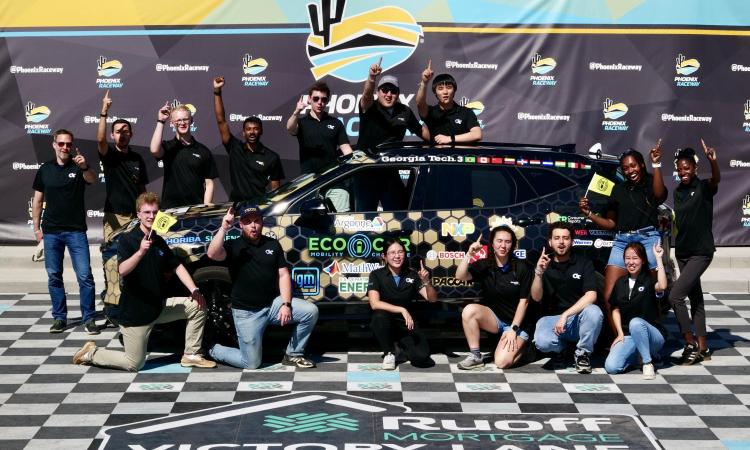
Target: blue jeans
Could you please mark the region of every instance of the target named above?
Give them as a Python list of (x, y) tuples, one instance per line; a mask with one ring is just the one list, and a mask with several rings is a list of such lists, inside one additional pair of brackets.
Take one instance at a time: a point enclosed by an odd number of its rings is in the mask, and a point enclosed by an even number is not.
[[(238, 337), (239, 348), (228, 347), (216, 344), (208, 352), (214, 360), (239, 368), (255, 369), (261, 365), (263, 335), (267, 324), (279, 324), (278, 316), (282, 303), (281, 297), (276, 297), (270, 307), (254, 310), (248, 310), (232, 309), (233, 318)], [(314, 304), (300, 299), (292, 298), (292, 324), (297, 324), (287, 347), (286, 354), (290, 356), (302, 356), (308, 340), (318, 319), (318, 307)]]
[(592, 304), (587, 306), (578, 314), (568, 317), (564, 332), (559, 335), (555, 334), (555, 324), (560, 320), (560, 315), (542, 317), (536, 324), (534, 340), (536, 347), (541, 351), (547, 353), (561, 353), (566, 346), (566, 342), (576, 342), (576, 356), (584, 352), (592, 353), (594, 345), (599, 335), (603, 321), (603, 314), (598, 306)]
[(657, 262), (653, 250), (653, 245), (661, 242), (661, 234), (653, 227), (647, 227), (636, 233), (622, 232), (618, 232), (615, 236), (612, 249), (607, 264), (625, 269), (624, 260), (624, 251), (626, 246), (632, 242), (640, 242), (645, 248), (650, 269), (654, 270), (657, 266)]
[(67, 247), (76, 276), (79, 288), (82, 319), (84, 323), (94, 318), (95, 314), (95, 286), (90, 264), (90, 257), (87, 237), (85, 231), (68, 231), (57, 233), (44, 233), (43, 237), (45, 257), (45, 266), (48, 276), (48, 288), (52, 303), (52, 315), (55, 320), (67, 320), (67, 302), (63, 279), (63, 261), (65, 248)]
[(663, 347), (665, 340), (659, 330), (644, 320), (636, 317), (629, 322), (629, 329), (630, 335), (625, 336), (623, 341), (616, 344), (611, 348), (605, 362), (605, 370), (610, 374), (615, 374), (624, 372), (627, 367), (637, 363), (637, 356), (640, 355), (641, 359), (644, 364), (651, 363), (652, 357)]
[[(497, 333), (501, 335), (507, 331), (512, 329), (512, 324), (507, 324), (500, 319), (493, 311), (493, 316), (494, 314), (496, 320), (498, 329)], [(523, 339), (524, 341), (528, 342), (530, 337), (526, 331), (519, 329), (517, 336)]]

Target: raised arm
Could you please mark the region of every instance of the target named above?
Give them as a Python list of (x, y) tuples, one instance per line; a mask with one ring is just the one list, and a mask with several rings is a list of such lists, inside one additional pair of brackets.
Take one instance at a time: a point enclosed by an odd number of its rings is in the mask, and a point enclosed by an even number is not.
[(715, 149), (712, 147), (708, 147), (704, 140), (702, 138), (701, 141), (704, 151), (704, 153), (709, 162), (711, 166), (711, 172), (712, 174), (709, 180), (709, 185), (713, 193), (717, 192), (719, 183), (721, 179), (721, 177)]
[(214, 108), (215, 116), (222, 142), (225, 146), (229, 142), (231, 135), (229, 127), (226, 121), (225, 112), (222, 96), (222, 89), (225, 83), (224, 77), (217, 77), (213, 79)]
[(463, 281), (469, 281), (473, 278), (471, 274), (468, 269), (470, 260), (480, 251), (482, 247), (481, 242), (481, 232), (477, 240), (478, 241), (473, 242), (470, 246), (465, 256), (461, 261), (458, 266), (456, 270), (456, 278)]
[(106, 139), (107, 115), (112, 102), (111, 98), (109, 96), (109, 90), (107, 90), (102, 100), (102, 104), (99, 121), (97, 129), (97, 150), (101, 156), (107, 155), (108, 147)]
[(360, 111), (364, 112), (372, 106), (374, 102), (374, 96), (375, 84), (377, 77), (382, 71), (381, 65), (382, 61), (382, 56), (377, 63), (370, 66), (368, 77), (364, 84), (362, 96), (360, 100)]
[(543, 247), (538, 261), (534, 269), (534, 276), (530, 291), (531, 298), (536, 302), (540, 302), (543, 297), (543, 277), (544, 273), (548, 267), (551, 258), (546, 253), (546, 247)]
[(433, 77), (434, 73), (431, 67), (431, 58), (428, 62), (427, 68), (423, 71), (418, 88), (416, 94), (416, 103), (419, 116), (423, 119), (427, 118), (428, 108), (426, 98), (426, 88), (428, 81)]
[(234, 222), (234, 212), (233, 208), (230, 208), (222, 220), (222, 224), (214, 235), (207, 250), (207, 255), (211, 260), (220, 261), (225, 260), (227, 255), (224, 246), (224, 242), (226, 234), (231, 228)]
[(157, 116), (157, 120), (150, 144), (150, 151), (153, 156), (158, 159), (163, 156), (162, 141), (163, 130), (166, 122), (170, 118), (171, 109), (168, 102), (166, 102), (159, 110)]
[(608, 211), (605, 217), (594, 214), (590, 207), (589, 201), (587, 197), (582, 197), (579, 201), (579, 210), (598, 227), (605, 230), (613, 230), (616, 226), (616, 213), (613, 211)]
[(301, 113), (309, 104), (304, 100), (304, 96), (300, 96), (300, 98), (296, 104), (294, 111), (290, 117), (287, 122), (287, 130), (291, 135), (296, 136), (298, 131), (298, 123), (299, 117)]
[(663, 203), (667, 197), (667, 190), (664, 183), (661, 168), (661, 160), (662, 152), (661, 145), (662, 141), (660, 138), (653, 149), (650, 150), (650, 155), (653, 171), (653, 184), (652, 188), (655, 198), (659, 204)]

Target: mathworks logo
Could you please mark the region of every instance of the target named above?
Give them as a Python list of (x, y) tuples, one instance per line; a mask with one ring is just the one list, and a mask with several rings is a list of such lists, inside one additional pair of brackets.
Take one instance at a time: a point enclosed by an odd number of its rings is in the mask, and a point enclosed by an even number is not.
[(123, 67), (122, 63), (118, 60), (108, 60), (105, 56), (100, 56), (97, 60), (97, 77), (96, 82), (99, 89), (118, 89), (124, 87), (121, 78), (113, 78), (113, 76), (119, 73)]
[(242, 59), (243, 64), (242, 67), (243, 72), (242, 85), (246, 87), (267, 87), (270, 83), (266, 76), (259, 75), (267, 69), (269, 64), (265, 58), (255, 58), (247, 52)]
[(335, 1), (335, 10), (331, 9), (331, 0), (321, 0), (320, 5), (314, 3), (308, 4), (311, 33), (307, 40), (307, 55), (313, 66), (311, 70), (316, 80), (328, 75), (350, 82), (362, 82), (368, 77), (368, 68), (382, 58), (381, 66), (384, 72), (396, 66), (410, 57), (415, 50), (423, 33), (421, 27), (410, 13), (400, 8), (392, 6), (379, 7), (353, 16), (345, 17), (346, 0)]
[(628, 108), (626, 104), (622, 102), (616, 102), (609, 98), (606, 98), (603, 103), (603, 113), (604, 119), (602, 123), (603, 129), (605, 131), (627, 131), (629, 127), (625, 120), (617, 120), (626, 115), (628, 111)]
[(355, 431), (359, 431), (359, 424), (357, 420), (351, 417), (346, 413), (331, 414), (323, 413), (300, 413), (284, 416), (271, 415), (265, 416), (263, 425), (274, 429), (273, 433), (284, 433), (288, 432), (299, 433), (305, 433), (309, 432), (322, 433), (338, 430)]
[(694, 73), (700, 68), (700, 64), (698, 60), (694, 58), (686, 59), (684, 55), (680, 53), (676, 58), (676, 64), (675, 68), (677, 76), (674, 79), (676, 87), (696, 87), (701, 86), (697, 76), (687, 76)]
[(25, 107), (25, 118), (27, 123), (25, 124), (24, 128), (28, 134), (48, 134), (51, 132), (49, 124), (40, 123), (47, 119), (51, 115), (51, 110), (46, 106), (38, 106), (29, 100)]
[(530, 78), (532, 85), (541, 86), (556, 86), (557, 81), (553, 75), (546, 75), (550, 72), (554, 70), (557, 64), (553, 58), (549, 57), (543, 58), (539, 53), (535, 53), (532, 58), (531, 68), (532, 74)]

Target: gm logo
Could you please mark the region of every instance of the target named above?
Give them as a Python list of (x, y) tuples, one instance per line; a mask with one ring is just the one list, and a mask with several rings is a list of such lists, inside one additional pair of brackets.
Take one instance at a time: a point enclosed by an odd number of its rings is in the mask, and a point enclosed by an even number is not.
[(461, 222), (445, 223), (445, 222), (441, 224), (441, 236), (449, 236), (460, 237), (469, 235), (475, 232), (475, 225), (471, 222)]
[(308, 296), (314, 296), (320, 294), (320, 272), (319, 268), (313, 267), (296, 267), (292, 269), (292, 278), (294, 286), (295, 295)]

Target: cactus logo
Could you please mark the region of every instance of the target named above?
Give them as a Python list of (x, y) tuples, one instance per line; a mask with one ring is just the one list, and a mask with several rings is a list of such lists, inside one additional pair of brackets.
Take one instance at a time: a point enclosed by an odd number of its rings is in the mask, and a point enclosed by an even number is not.
[(616, 120), (628, 113), (628, 108), (626, 104), (621, 102), (614, 102), (611, 98), (606, 98), (603, 104), (603, 114), (605, 119)]
[[(410, 57), (415, 50), (423, 33), (422, 28), (408, 11), (392, 6), (383, 6), (349, 17), (344, 15), (346, 0), (321, 0), (319, 4), (311, 3), (307, 5), (311, 29), (311, 33), (307, 40), (307, 51), (308, 57), (313, 66), (311, 70), (316, 80), (328, 75), (350, 82), (362, 82), (367, 78), (369, 66), (382, 58), (381, 67), (385, 71), (396, 66)], [(332, 9), (332, 1), (335, 5)]]
[(25, 118), (27, 123), (25, 124), (24, 128), (27, 134), (49, 134), (51, 130), (48, 124), (41, 123), (49, 117), (52, 111), (46, 106), (36, 106), (33, 102), (29, 101), (25, 107)]
[(544, 58), (543, 59), (539, 53), (535, 53), (532, 59), (531, 69), (533, 74), (543, 75), (554, 70), (557, 64), (555, 60), (550, 57)]
[(680, 53), (676, 58), (676, 74), (684, 76), (689, 75), (695, 72), (700, 68), (700, 64), (698, 60), (694, 58), (686, 59), (684, 55)]
[(123, 67), (121, 62), (117, 60), (108, 61), (106, 57), (100, 55), (97, 61), (97, 77), (96, 82), (99, 89), (115, 89), (122, 88), (123, 84), (120, 78), (111, 78), (120, 72)]
[(750, 193), (744, 197), (742, 201), (742, 205), (741, 209), (743, 216), (741, 219), (742, 226), (747, 228), (750, 227)]
[(742, 127), (745, 132), (750, 133), (750, 99), (748, 99), (744, 104), (743, 114), (744, 116), (744, 123), (743, 121)]
[(458, 103), (463, 106), (472, 110), (477, 117), (483, 112), (485, 107), (482, 102), (477, 100), (471, 101), (466, 97), (462, 97)]
[(251, 55), (246, 53), (243, 59), (243, 73), (249, 75), (256, 75), (264, 71), (268, 66), (268, 62), (263, 58), (253, 58)]

